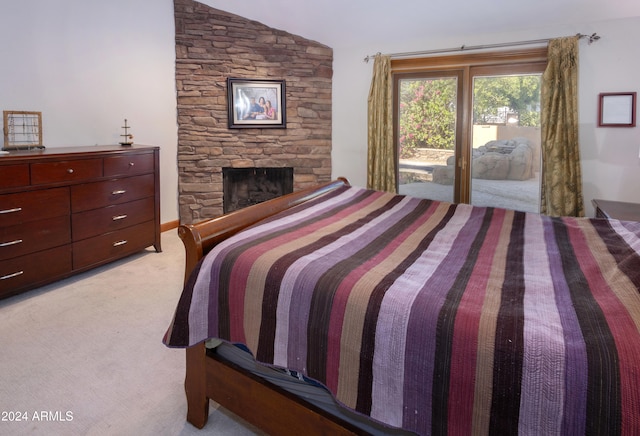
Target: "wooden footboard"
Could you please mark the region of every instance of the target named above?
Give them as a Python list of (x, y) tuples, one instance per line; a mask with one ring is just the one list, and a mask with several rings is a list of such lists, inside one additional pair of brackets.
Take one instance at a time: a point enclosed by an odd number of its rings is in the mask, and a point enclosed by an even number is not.
[[(277, 387), (256, 377), (240, 368), (215, 356), (207, 354), (204, 343), (186, 349), (186, 365), (185, 388), (188, 403), (187, 420), (200, 429), (208, 422), (209, 398), (270, 434), (324, 434), (341, 435), (361, 433), (357, 429)], [(186, 250), (185, 282), (200, 259), (220, 242), (261, 220), (338, 188), (350, 185), (346, 179), (341, 178), (326, 184), (299, 191), (215, 218), (192, 225), (183, 225), (177, 230)]]
[(206, 393), (207, 397), (271, 435), (345, 435), (366, 434), (350, 424), (326, 412), (274, 385), (217, 356), (214, 352), (205, 358), (205, 371), (207, 379)]
[(178, 233), (184, 244), (186, 253), (185, 282), (200, 259), (219, 243), (242, 230), (262, 220), (292, 207), (310, 200), (330, 191), (343, 186), (350, 186), (346, 178), (338, 178), (337, 180), (282, 196), (215, 218), (195, 224), (179, 226)]

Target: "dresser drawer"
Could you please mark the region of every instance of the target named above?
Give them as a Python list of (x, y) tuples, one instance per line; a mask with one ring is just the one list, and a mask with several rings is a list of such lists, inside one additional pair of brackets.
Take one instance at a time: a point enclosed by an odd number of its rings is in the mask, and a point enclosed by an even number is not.
[(31, 183), (35, 185), (48, 183), (69, 182), (73, 182), (91, 179), (101, 177), (103, 173), (103, 159), (78, 159), (76, 160), (70, 160), (50, 162), (31, 163)]
[(70, 215), (64, 216), (26, 223), (8, 227), (0, 228), (0, 260), (4, 260), (34, 252), (70, 243), (71, 242), (70, 219)]
[(29, 164), (18, 164), (16, 165), (10, 165), (0, 166), (0, 189), (29, 185)]
[(59, 188), (0, 195), (0, 227), (4, 227), (48, 218), (70, 214), (70, 206), (69, 187)]
[(155, 166), (154, 157), (154, 153), (148, 153), (144, 154), (134, 154), (118, 156), (108, 157), (104, 159), (104, 177), (117, 176), (127, 176), (140, 174), (153, 173)]
[(155, 215), (154, 200), (153, 196), (143, 199), (122, 204), (109, 206), (105, 208), (96, 209), (79, 213), (73, 214), (72, 219), (72, 226), (73, 240), (77, 241), (127, 227), (144, 222), (153, 220)]
[(72, 267), (72, 261), (71, 244), (15, 258), (0, 262), (0, 297), (6, 296), (16, 293), (22, 289), (28, 287), (32, 288), (51, 281), (56, 278), (69, 274)]
[(139, 199), (154, 196), (155, 192), (155, 182), (154, 173), (145, 175), (72, 186), (71, 189), (71, 203), (73, 212), (77, 212), (99, 208), (115, 204), (120, 204)]
[(73, 243), (73, 269), (79, 269), (88, 267), (130, 254), (134, 253), (154, 244), (155, 240), (154, 229), (154, 222), (150, 221), (138, 225)]

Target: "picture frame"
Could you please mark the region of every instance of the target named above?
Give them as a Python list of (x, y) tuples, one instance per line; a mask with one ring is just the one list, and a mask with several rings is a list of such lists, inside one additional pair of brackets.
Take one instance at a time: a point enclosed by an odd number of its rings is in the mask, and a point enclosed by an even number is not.
[(25, 149), (44, 148), (43, 144), (42, 129), (42, 113), (38, 111), (21, 111), (5, 110), (3, 113), (3, 150), (18, 150)]
[(229, 78), (227, 78), (228, 118), (228, 128), (286, 128), (286, 113), (285, 80), (280, 80)]
[(598, 123), (598, 127), (635, 127), (636, 123), (636, 92), (620, 92), (616, 93), (599, 93)]

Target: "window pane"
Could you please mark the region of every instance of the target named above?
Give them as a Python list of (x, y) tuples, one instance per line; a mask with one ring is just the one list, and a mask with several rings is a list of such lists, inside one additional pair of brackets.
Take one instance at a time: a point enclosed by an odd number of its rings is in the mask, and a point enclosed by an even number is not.
[(524, 211), (539, 212), (540, 206), (540, 77), (539, 73), (534, 75), (519, 75), (476, 77), (473, 80), (473, 119), (471, 173), (471, 204), (481, 206), (495, 206)]
[(456, 76), (443, 78), (428, 78), (400, 79), (399, 84), (398, 145), (399, 149), (399, 193), (416, 197), (453, 202), (455, 163), (457, 80)]

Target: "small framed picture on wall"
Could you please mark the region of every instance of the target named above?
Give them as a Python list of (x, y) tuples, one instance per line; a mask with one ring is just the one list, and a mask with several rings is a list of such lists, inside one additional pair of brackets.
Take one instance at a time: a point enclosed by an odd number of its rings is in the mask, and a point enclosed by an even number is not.
[(623, 92), (619, 93), (599, 93), (598, 127), (635, 127), (636, 121), (636, 92)]

